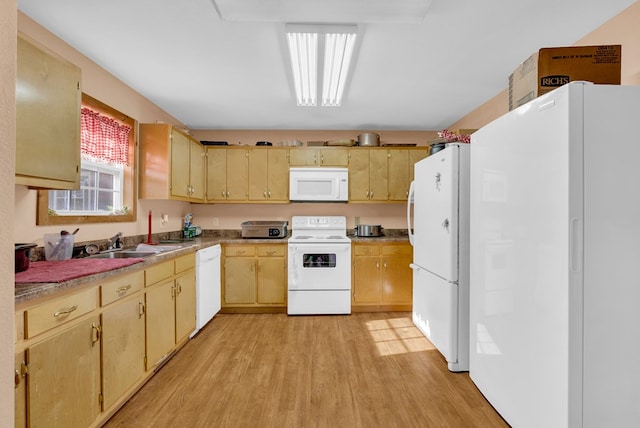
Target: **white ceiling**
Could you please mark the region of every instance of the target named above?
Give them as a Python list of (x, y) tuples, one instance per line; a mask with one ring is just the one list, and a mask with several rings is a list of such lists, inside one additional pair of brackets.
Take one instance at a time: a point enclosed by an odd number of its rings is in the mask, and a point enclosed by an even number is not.
[[(445, 128), (506, 88), (508, 75), (533, 52), (542, 47), (571, 45), (635, 1), (632, 0), (240, 0), (206, 0), (17, 0), (19, 9), (192, 129), (230, 129), (437, 130)], [(284, 38), (284, 23), (294, 19), (298, 22), (350, 22), (359, 24), (362, 38), (350, 85), (341, 107), (297, 107), (290, 83)], [(381, 10), (385, 5), (393, 7), (390, 11)]]

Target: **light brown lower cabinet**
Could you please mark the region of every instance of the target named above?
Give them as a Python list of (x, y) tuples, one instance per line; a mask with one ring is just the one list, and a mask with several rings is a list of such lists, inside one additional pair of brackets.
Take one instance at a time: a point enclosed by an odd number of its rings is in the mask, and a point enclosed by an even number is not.
[(97, 315), (75, 325), (27, 349), (28, 378), (27, 399), (29, 427), (86, 427), (93, 423), (101, 412), (100, 397), (100, 336), (99, 331), (100, 321)]
[(26, 405), (27, 401), (26, 390), (26, 360), (25, 351), (16, 353), (15, 358), (15, 389), (14, 393), (15, 399), (14, 405), (15, 417), (15, 428), (22, 428), (26, 427)]
[(401, 311), (412, 310), (412, 272), (410, 266), (412, 259), (412, 248), (409, 243), (387, 243), (383, 242), (373, 243), (357, 243), (353, 243), (352, 254), (353, 267), (352, 272), (352, 309), (356, 311), (397, 310)]
[(139, 294), (106, 309), (102, 312), (102, 339), (103, 343), (102, 368), (103, 410), (109, 409), (120, 398), (138, 381), (143, 377), (145, 370), (144, 358), (145, 354), (145, 332), (144, 303), (143, 296)]
[(171, 264), (171, 270), (165, 269), (166, 266), (158, 266), (156, 271), (171, 272), (174, 276), (155, 284), (148, 284), (145, 290), (146, 298), (146, 335), (147, 357), (146, 368), (149, 370), (164, 361), (179, 344), (184, 341), (195, 328), (196, 307), (195, 274), (195, 256), (191, 254), (163, 264), (164, 265)]
[(283, 312), (286, 308), (287, 282), (287, 251), (286, 243), (280, 244), (229, 244), (224, 246), (223, 251), (224, 257), (223, 264), (223, 299), (222, 306), (224, 312), (278, 311)]
[(195, 253), (190, 253), (139, 270), (108, 279), (102, 284), (81, 286), (78, 291), (32, 304), (16, 304), (15, 386), (15, 427), (82, 427), (99, 426), (119, 408), (151, 376), (157, 364), (184, 344), (195, 327)]

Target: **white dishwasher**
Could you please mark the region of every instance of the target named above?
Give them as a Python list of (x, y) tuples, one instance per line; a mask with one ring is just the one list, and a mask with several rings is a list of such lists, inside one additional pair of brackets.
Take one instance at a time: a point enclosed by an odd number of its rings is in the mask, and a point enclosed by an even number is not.
[(206, 325), (221, 308), (221, 246), (218, 244), (196, 251), (196, 328), (190, 337), (193, 337), (200, 329)]

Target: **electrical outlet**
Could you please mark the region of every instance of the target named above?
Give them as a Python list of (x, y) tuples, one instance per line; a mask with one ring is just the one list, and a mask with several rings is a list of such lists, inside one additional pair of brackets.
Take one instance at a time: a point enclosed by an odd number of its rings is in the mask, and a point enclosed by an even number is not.
[(355, 226), (358, 226), (360, 223), (360, 218), (361, 217), (357, 216), (355, 218)]
[(213, 218), (212, 219), (212, 226), (214, 227), (219, 226), (219, 218), (215, 217)]

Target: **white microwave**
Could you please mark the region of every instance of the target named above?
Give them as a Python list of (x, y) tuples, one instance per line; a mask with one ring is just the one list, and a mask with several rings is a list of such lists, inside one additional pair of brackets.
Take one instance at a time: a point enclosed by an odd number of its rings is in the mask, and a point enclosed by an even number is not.
[(291, 167), (289, 177), (289, 197), (290, 201), (307, 202), (347, 202), (348, 198), (348, 168), (318, 167)]

